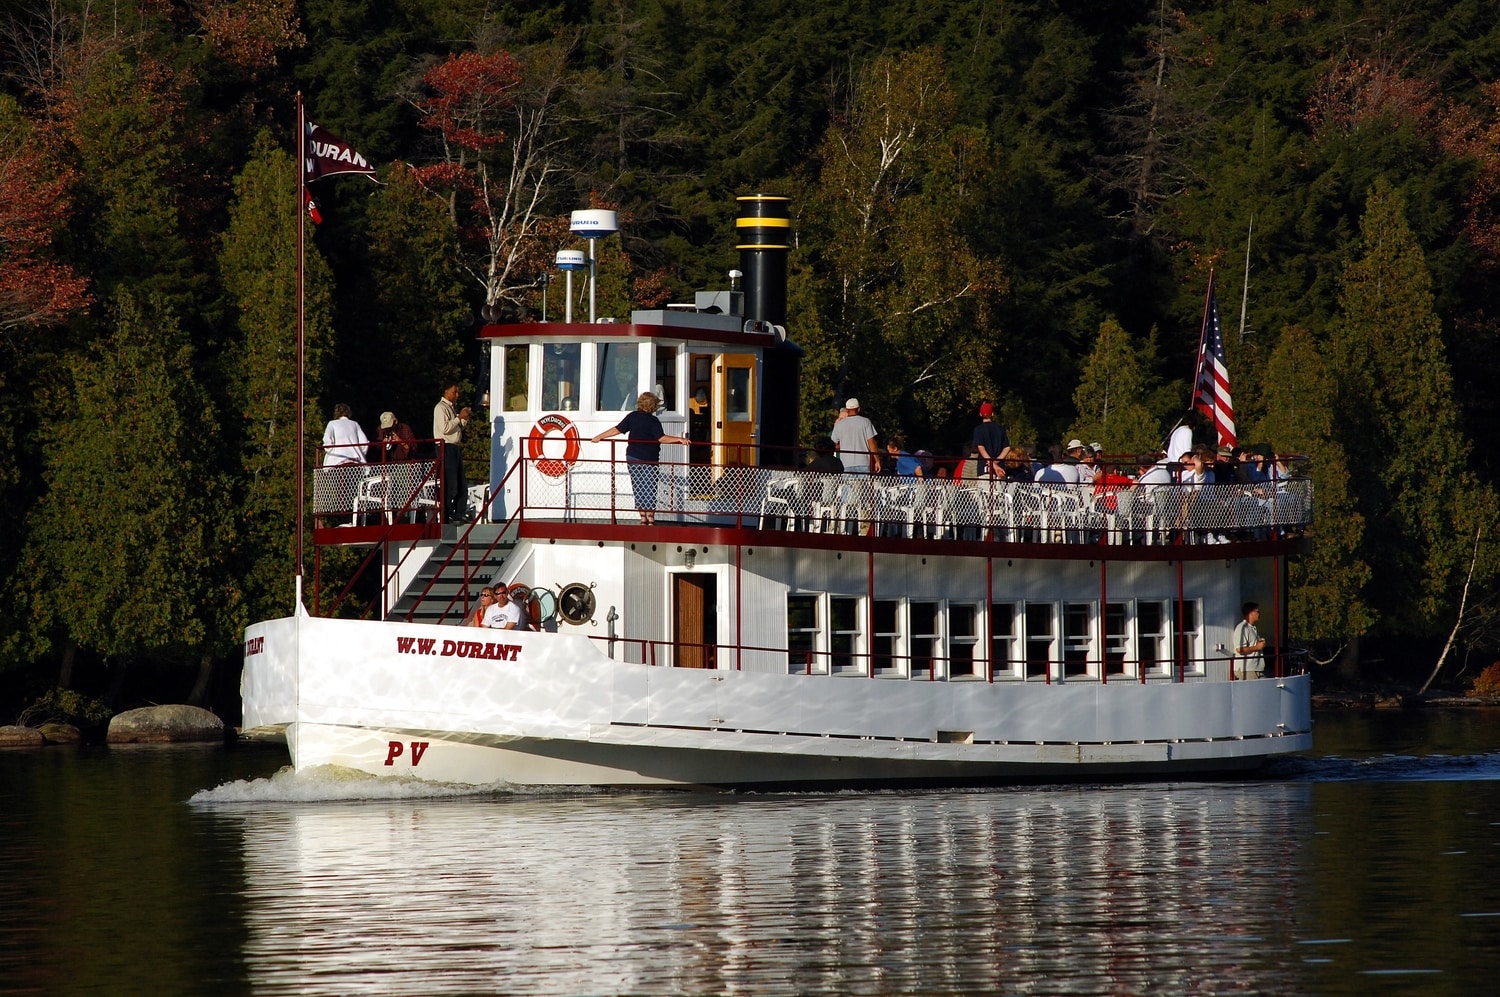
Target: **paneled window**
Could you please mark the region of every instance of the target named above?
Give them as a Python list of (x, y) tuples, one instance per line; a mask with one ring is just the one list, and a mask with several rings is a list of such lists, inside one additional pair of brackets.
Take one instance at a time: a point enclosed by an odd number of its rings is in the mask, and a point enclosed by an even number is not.
[(505, 347), (503, 355), (504, 369), (504, 379), (503, 397), (504, 411), (526, 411), (529, 407), (529, 345), (510, 345)]
[(950, 604), (948, 614), (949, 644), (949, 678), (964, 678), (980, 676), (980, 669), (977, 654), (979, 644), (978, 629), (978, 607), (964, 604)]
[(1174, 629), (1171, 650), (1174, 666), (1181, 664), (1181, 671), (1186, 674), (1201, 674), (1204, 669), (1201, 638), (1199, 605), (1195, 599), (1175, 603)]
[(896, 600), (878, 600), (873, 603), (874, 632), (872, 636), (872, 647), (874, 674), (878, 676), (900, 676), (906, 674), (906, 662), (900, 625), (900, 602)]
[(1021, 664), (1021, 658), (1017, 651), (1018, 635), (1016, 631), (1019, 618), (1015, 604), (999, 603), (990, 606), (990, 657), (993, 674), (998, 677), (1016, 675)]
[(677, 382), (678, 372), (678, 360), (679, 346), (659, 344), (655, 346), (655, 364), (653, 384), (660, 388), (661, 402), (660, 411), (674, 412), (679, 410)]
[(1063, 604), (1063, 673), (1065, 677), (1086, 676), (1089, 672), (1089, 662), (1092, 652), (1092, 605), (1088, 603), (1070, 603)]
[(621, 343), (606, 343), (598, 345), (597, 390), (596, 408), (600, 411), (610, 412), (634, 410), (638, 394), (639, 347), (633, 342)]
[(908, 606), (910, 624), (911, 670), (913, 677), (936, 679), (942, 678), (940, 667), (941, 636), (939, 632), (939, 606), (937, 602), (912, 601)]
[(1168, 604), (1160, 601), (1139, 601), (1136, 605), (1136, 637), (1139, 666), (1147, 675), (1168, 673), (1170, 669), (1171, 655), (1167, 630), (1167, 612)]
[(859, 599), (833, 595), (830, 599), (830, 637), (831, 669), (834, 674), (865, 674), (865, 663), (858, 658), (859, 636), (862, 631), (858, 612)]
[(1053, 657), (1054, 635), (1054, 604), (1030, 602), (1025, 604), (1025, 673), (1027, 678), (1045, 678), (1049, 673)]
[(787, 629), (788, 671), (795, 674), (808, 674), (821, 671), (818, 649), (820, 632), (818, 608), (819, 596), (794, 594), (787, 596)]
[(543, 363), (542, 408), (549, 410), (575, 410), (578, 406), (581, 359), (581, 344), (553, 343), (543, 348)]
[(1128, 665), (1131, 656), (1129, 650), (1128, 613), (1129, 607), (1126, 602), (1107, 603), (1105, 612), (1104, 641), (1104, 654), (1105, 672), (1107, 676), (1125, 675), (1130, 673)]

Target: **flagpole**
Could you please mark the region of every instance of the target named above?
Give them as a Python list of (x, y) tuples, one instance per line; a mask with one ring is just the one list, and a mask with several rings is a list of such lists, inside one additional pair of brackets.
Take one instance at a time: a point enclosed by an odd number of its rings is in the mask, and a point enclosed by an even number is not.
[(297, 409), (296, 492), (296, 540), (295, 611), (299, 616), (303, 611), (302, 593), (304, 572), (305, 440), (305, 341), (304, 318), (304, 280), (307, 152), (307, 133), (302, 93), (298, 91), (296, 97), (297, 124), (296, 161), (298, 184), (296, 205), (297, 231), (296, 288), (296, 341), (297, 365), (296, 405)]

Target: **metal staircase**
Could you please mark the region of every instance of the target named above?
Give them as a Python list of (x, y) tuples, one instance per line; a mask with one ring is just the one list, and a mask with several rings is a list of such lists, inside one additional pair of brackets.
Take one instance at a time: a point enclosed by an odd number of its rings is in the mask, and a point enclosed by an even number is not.
[[(506, 559), (516, 546), (514, 530), (507, 537), (505, 525), (482, 523), (469, 527), (458, 525), (445, 529), (443, 539), (421, 543), (411, 557), (418, 557), (425, 550), (427, 555), (388, 612), (388, 620), (413, 622), (459, 624), (466, 606), (471, 611), (477, 604), (479, 591), (500, 572)], [(461, 593), (466, 588), (468, 593), (467, 604)]]

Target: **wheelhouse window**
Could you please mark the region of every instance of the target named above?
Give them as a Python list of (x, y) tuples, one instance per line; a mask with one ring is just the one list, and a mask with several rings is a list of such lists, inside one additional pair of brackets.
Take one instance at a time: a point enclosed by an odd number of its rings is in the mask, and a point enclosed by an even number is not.
[(949, 678), (969, 678), (980, 676), (978, 653), (978, 607), (972, 605), (950, 604), (948, 615), (949, 633)]
[(830, 647), (831, 669), (834, 674), (864, 674), (864, 666), (858, 657), (860, 626), (858, 611), (859, 600), (851, 597), (831, 596), (830, 601)]
[(581, 367), (582, 345), (575, 343), (555, 343), (544, 346), (542, 372), (542, 409), (567, 411), (577, 409), (579, 394), (579, 378)]
[(529, 356), (530, 347), (525, 345), (507, 345), (503, 352), (504, 373), (503, 382), (503, 397), (504, 411), (510, 412), (529, 410), (529, 373), (530, 369)]
[(811, 674), (824, 671), (819, 662), (819, 638), (821, 631), (819, 624), (818, 595), (787, 595), (787, 629), (788, 671), (794, 674)]
[(600, 411), (627, 411), (634, 409), (639, 392), (638, 387), (639, 347), (633, 342), (623, 343), (603, 343), (598, 346), (597, 384), (596, 408)]
[(679, 406), (677, 384), (679, 347), (672, 345), (659, 344), (655, 347), (654, 382), (661, 397), (661, 411), (678, 412)]

